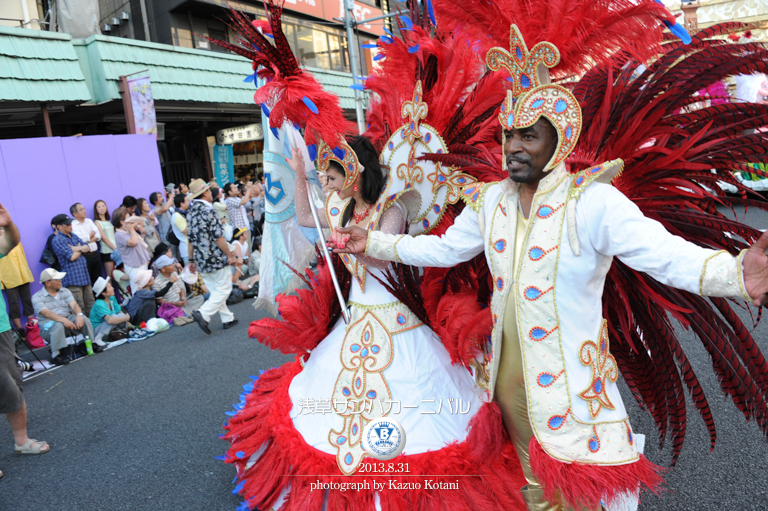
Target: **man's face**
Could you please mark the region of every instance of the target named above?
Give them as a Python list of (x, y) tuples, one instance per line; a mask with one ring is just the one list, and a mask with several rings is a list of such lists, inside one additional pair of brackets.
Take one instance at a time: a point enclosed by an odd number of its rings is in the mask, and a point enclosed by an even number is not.
[(75, 219), (76, 219), (81, 222), (85, 220), (87, 217), (87, 213), (85, 207), (81, 204), (77, 204), (76, 208), (77, 208), (74, 214)]
[(213, 201), (213, 197), (212, 193), (209, 188), (209, 190), (206, 190), (203, 194), (202, 193), (200, 198), (208, 202), (212, 202)]
[(73, 228), (71, 224), (67, 225), (62, 224), (58, 226), (57, 226), (60, 232), (65, 233), (63, 234), (70, 235), (72, 232)]
[(553, 156), (557, 146), (557, 132), (554, 127), (549, 121), (542, 117), (532, 126), (528, 128), (505, 130), (506, 141), (504, 147), (504, 153), (510, 178), (514, 181), (520, 183), (537, 183), (546, 175), (544, 168)]
[(50, 280), (45, 283), (45, 287), (50, 290), (55, 291), (57, 291), (61, 289), (62, 285), (62, 280)]
[(184, 211), (188, 210), (189, 206), (189, 199), (187, 198), (186, 197), (180, 207), (181, 210)]
[(238, 197), (240, 196), (240, 192), (237, 186), (232, 186), (229, 188), (228, 195), (228, 196), (233, 197)]
[(180, 186), (180, 192), (186, 195), (189, 191), (189, 189), (187, 185), (182, 183)]

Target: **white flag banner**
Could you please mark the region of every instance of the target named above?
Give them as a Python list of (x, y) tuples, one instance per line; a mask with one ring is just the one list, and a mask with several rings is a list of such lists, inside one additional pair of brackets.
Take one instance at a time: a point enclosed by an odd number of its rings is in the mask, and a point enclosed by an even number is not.
[(277, 312), (275, 299), (278, 294), (291, 292), (299, 285), (300, 281), (286, 264), (299, 271), (303, 271), (315, 255), (315, 248), (303, 234), (296, 217), (294, 198), (294, 184), (295, 176), (287, 161), (290, 157), (292, 144), (297, 145), (297, 139), (302, 141), (297, 146), (306, 152), (306, 148), (300, 135), (294, 137), (294, 132), (299, 133), (292, 125), (286, 123), (278, 130), (266, 130), (267, 150), (264, 151), (265, 199), (265, 219), (263, 231), (259, 289), (259, 295), (254, 304), (254, 308), (265, 308), (273, 314)]

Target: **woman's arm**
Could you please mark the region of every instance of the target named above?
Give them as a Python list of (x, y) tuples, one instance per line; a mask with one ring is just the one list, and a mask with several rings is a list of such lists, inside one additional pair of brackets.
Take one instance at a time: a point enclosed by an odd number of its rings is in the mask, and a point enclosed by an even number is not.
[[(294, 197), (298, 224), (304, 227), (315, 227), (314, 219), (310, 207), (314, 207), (314, 204), (310, 204), (307, 192), (307, 187), (305, 166), (306, 164), (301, 154), (297, 149), (293, 149), (293, 158), (288, 162), (295, 175), (295, 195)], [(325, 211), (317, 208), (318, 217), (320, 221), (321, 227), (328, 228)]]
[(95, 224), (99, 232), (101, 237), (101, 241), (105, 243), (110, 249), (115, 250), (116, 250), (116, 246), (112, 243), (104, 233), (102, 228), (100, 224), (96, 222), (95, 223)]

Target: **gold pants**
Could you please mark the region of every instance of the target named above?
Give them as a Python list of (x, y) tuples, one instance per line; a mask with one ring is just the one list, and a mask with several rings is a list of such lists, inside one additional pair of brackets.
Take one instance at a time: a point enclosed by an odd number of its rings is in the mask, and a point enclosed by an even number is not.
[[(528, 446), (533, 434), (529, 419), (521, 351), (517, 334), (516, 318), (510, 312), (508, 307), (504, 323), (502, 352), (495, 389), (495, 399), (499, 404), (504, 424), (516, 450), (525, 478), (529, 484), (520, 490), (529, 511), (571, 511), (575, 508), (569, 506), (559, 498), (551, 502), (545, 499), (543, 489), (531, 470)], [(583, 508), (578, 511), (591, 511)]]

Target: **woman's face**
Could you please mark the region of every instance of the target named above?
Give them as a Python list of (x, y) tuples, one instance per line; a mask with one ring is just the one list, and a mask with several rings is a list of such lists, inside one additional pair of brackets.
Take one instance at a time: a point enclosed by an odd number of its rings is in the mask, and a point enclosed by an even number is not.
[(104, 292), (104, 296), (107, 297), (113, 296), (115, 295), (113, 285), (112, 287), (111, 282), (107, 282), (106, 287)]
[(106, 202), (100, 201), (97, 203), (96, 210), (98, 215), (105, 215), (107, 211), (107, 207), (105, 203)]
[[(344, 200), (352, 197), (354, 185), (342, 190), (345, 177), (346, 176), (333, 167), (329, 167), (326, 173), (327, 181), (327, 185), (331, 190), (336, 191), (341, 199)], [(359, 186), (360, 177), (359, 175), (355, 184)]]
[(149, 203), (146, 201), (142, 201), (141, 206), (141, 208), (142, 214), (150, 212), (151, 209)]

